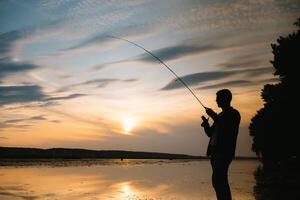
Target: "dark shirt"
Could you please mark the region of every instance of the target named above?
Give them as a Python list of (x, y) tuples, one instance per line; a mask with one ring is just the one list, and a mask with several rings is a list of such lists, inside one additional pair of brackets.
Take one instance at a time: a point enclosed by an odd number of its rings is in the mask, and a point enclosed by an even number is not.
[(210, 125), (204, 127), (206, 133), (210, 139), (208, 146), (207, 153), (208, 157), (212, 154), (220, 156), (222, 156), (230, 158), (234, 158), (235, 155), (236, 143), (238, 132), (240, 121), (240, 115), (238, 111), (231, 107), (230, 108), (220, 113), (215, 117), (214, 122), (212, 126), (208, 126)]

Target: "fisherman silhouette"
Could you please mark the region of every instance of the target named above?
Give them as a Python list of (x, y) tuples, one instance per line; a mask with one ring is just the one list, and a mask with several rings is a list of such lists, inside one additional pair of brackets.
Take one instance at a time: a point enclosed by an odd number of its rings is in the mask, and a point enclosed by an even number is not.
[(217, 200), (231, 200), (231, 194), (230, 187), (228, 181), (228, 170), (229, 166), (235, 155), (236, 142), (237, 138), (240, 121), (240, 115), (238, 111), (233, 108), (230, 104), (232, 99), (232, 93), (227, 89), (221, 89), (216, 94), (216, 100), (217, 104), (222, 110), (222, 112), (218, 114), (209, 108), (205, 108), (207, 113), (214, 121), (212, 126), (208, 123), (208, 119), (202, 116), (203, 121), (201, 125), (204, 129), (207, 136), (210, 138), (207, 150), (207, 156), (210, 156), (210, 159), (213, 173), (212, 174), (212, 184), (216, 193)]

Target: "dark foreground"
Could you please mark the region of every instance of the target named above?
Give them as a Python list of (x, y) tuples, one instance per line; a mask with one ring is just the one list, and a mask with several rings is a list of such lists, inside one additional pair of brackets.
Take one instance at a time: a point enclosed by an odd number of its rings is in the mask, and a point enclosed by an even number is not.
[(263, 169), (262, 167), (258, 167), (254, 174), (255, 175), (256, 183), (254, 189), (256, 200), (281, 200), (285, 199), (292, 200), (300, 200), (300, 192), (299, 194), (300, 184), (299, 182), (300, 178), (300, 173), (299, 168), (295, 165), (278, 169)]

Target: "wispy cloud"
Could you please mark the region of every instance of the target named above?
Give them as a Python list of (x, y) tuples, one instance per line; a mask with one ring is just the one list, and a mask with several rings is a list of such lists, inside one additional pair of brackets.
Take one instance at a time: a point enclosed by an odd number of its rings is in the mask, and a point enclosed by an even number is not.
[(30, 199), (31, 200), (38, 200), (36, 199), (40, 198), (40, 196), (28, 195), (24, 194), (26, 195), (20, 194), (20, 193), (15, 191), (11, 192), (11, 190), (6, 190), (8, 191), (3, 190), (5, 191), (0, 191), (0, 195), (7, 196), (11, 198), (16, 198), (26, 200)]
[(95, 79), (78, 83), (70, 85), (61, 88), (56, 92), (63, 92), (68, 91), (75, 88), (83, 86), (90, 86), (90, 85), (98, 88), (102, 88), (107, 86), (113, 83), (121, 82), (125, 83), (134, 82), (135, 82), (139, 79), (125, 79), (107, 78), (101, 78), (99, 79)]
[(254, 86), (254, 85), (270, 83), (278, 82), (278, 80), (277, 78), (273, 78), (271, 79), (265, 79), (253, 81), (247, 80), (238, 80), (228, 81), (216, 84), (212, 84), (207, 86), (199, 87), (196, 89), (199, 90), (212, 89), (228, 87), (239, 87)]
[(11, 124), (20, 122), (29, 121), (35, 121), (44, 120), (48, 119), (46, 118), (42, 115), (37, 115), (39, 116), (28, 117), (30, 118), (15, 119), (3, 121), (6, 123)]
[(119, 64), (127, 62), (131, 62), (133, 60), (129, 60), (130, 59), (126, 60), (120, 60), (106, 63), (98, 65), (93, 67), (91, 71), (100, 71), (110, 66), (117, 64)]
[(23, 103), (37, 101), (41, 101), (48, 97), (44, 94), (41, 87), (37, 85), (22, 85), (20, 86), (0, 86), (0, 105), (16, 103)]
[[(224, 79), (231, 76), (239, 74), (244, 76), (249, 77), (259, 76), (264, 74), (269, 73), (272, 71), (272, 67), (266, 67), (262, 68), (250, 69), (241, 70), (221, 71), (203, 72), (187, 75), (180, 78), (189, 85), (196, 85), (201, 83), (205, 83), (211, 81), (215, 81)], [(181, 82), (176, 79), (171, 80), (166, 86), (160, 89), (162, 90), (167, 90), (176, 89), (184, 87)], [(231, 82), (227, 84), (236, 84), (239, 82)], [(246, 82), (243, 83), (246, 84)]]
[[(164, 61), (166, 61), (184, 57), (187, 56), (201, 53), (217, 49), (218, 48), (214, 45), (195, 46), (183, 45), (177, 45), (179, 46), (168, 47), (156, 50), (153, 51), (153, 54), (157, 56)], [(135, 59), (139, 61), (150, 62), (158, 62), (152, 56), (146, 53)]]
[(59, 7), (69, 3), (70, 2), (72, 1), (70, 0), (53, 0), (51, 1), (45, 0), (41, 1), (40, 2), (41, 6), (45, 9), (55, 9)]
[(77, 52), (83, 51), (90, 48), (97, 47), (98, 50), (105, 50), (124, 44), (124, 40), (123, 42), (111, 36), (117, 36), (133, 40), (144, 38), (142, 39), (155, 35), (159, 29), (162, 29), (156, 24), (145, 24), (141, 23), (141, 24), (121, 26), (110, 31), (105, 31), (91, 35), (78, 42), (78, 43), (68, 48), (62, 49), (61, 51), (62, 53)]
[(13, 57), (12, 53), (14, 50), (14, 46), (17, 41), (21, 39), (28, 37), (31, 33), (35, 32), (34, 31), (28, 28), (29, 29), (22, 29), (8, 32), (0, 34), (0, 78), (3, 79), (7, 76), (13, 74), (13, 75), (30, 71), (39, 68), (39, 66), (35, 64), (29, 62), (23, 61), (15, 61)]
[(233, 87), (237, 86), (238, 87), (252, 85), (253, 83), (252, 81), (242, 80), (235, 80), (233, 81), (229, 81), (216, 84), (206, 86), (198, 88), (199, 89), (211, 89), (223, 87)]
[(240, 69), (249, 68), (254, 68), (263, 66), (267, 64), (268, 64), (268, 60), (266, 59), (267, 55), (263, 54), (264, 55), (251, 54), (247, 54), (249, 55), (242, 55), (234, 57), (229, 60), (225, 62), (220, 64), (219, 66), (223, 68), (233, 69), (242, 68)]
[(0, 34), (0, 58), (3, 58), (10, 57), (10, 52), (12, 51), (14, 43), (18, 40), (27, 36), (32, 31), (26, 30), (15, 30), (13, 31), (12, 31)]
[(79, 97), (86, 96), (86, 94), (71, 94), (71, 95), (56, 97), (54, 97), (46, 98), (45, 101), (51, 101), (64, 100), (73, 99)]
[(184, 20), (180, 21), (181, 25), (188, 24), (189, 28), (186, 29), (186, 30), (195, 32), (202, 31), (222, 29), (233, 29), (246, 27), (265, 25), (271, 23), (275, 20), (280, 21), (286, 20), (286, 18), (282, 18), (282, 13), (287, 13), (286, 16), (293, 16), (293, 18), (297, 18), (300, 7), (300, 3), (297, 0), (279, 1), (262, 0), (248, 1), (239, 0), (237, 1), (223, 1), (215, 2), (210, 4), (200, 3), (192, 6), (194, 7), (190, 9), (190, 14), (186, 16)]
[[(234, 42), (228, 44), (228, 40), (233, 40), (232, 36), (217, 36), (214, 38), (209, 38), (205, 41), (203, 41), (203, 38), (196, 37), (182, 41), (175, 45), (153, 50), (147, 49), (148, 50), (163, 61), (180, 60), (189, 57), (193, 57), (200, 56), (206, 53), (228, 51), (244, 50), (250, 48), (255, 48), (262, 45), (266, 44), (266, 42), (244, 42), (240, 43)], [(242, 57), (235, 58), (222, 64), (218, 67), (227, 68), (241, 68), (257, 66), (266, 65), (262, 57), (258, 56), (254, 56), (251, 58), (243, 58)], [(113, 65), (122, 63), (133, 62), (157, 63), (159, 61), (154, 58), (149, 54), (145, 52), (145, 53), (125, 59), (102, 64), (98, 66), (93, 67), (93, 70), (98, 71)], [(138, 44), (142, 46), (142, 44)]]
[(241, 74), (242, 74), (246, 75), (244, 76), (249, 78), (253, 77), (257, 77), (262, 76), (266, 74), (270, 74), (271, 75), (274, 71), (274, 69), (270, 66), (268, 67), (264, 67), (254, 68), (253, 70), (253, 68), (241, 70), (239, 70)]
[(78, 50), (83, 48), (92, 46), (99, 45), (107, 46), (109, 42), (114, 42), (116, 41), (104, 34), (100, 34), (98, 35), (92, 36), (89, 38), (88, 38), (69, 48), (63, 49), (62, 51)]
[(6, 58), (2, 58), (4, 59), (0, 59), (0, 78), (2, 78), (6, 76), (11, 74), (22, 73), (33, 70), (38, 68), (39, 66), (36, 65), (28, 62), (21, 62), (11, 61), (13, 60)]
[(41, 101), (37, 102), (33, 101), (35, 102), (29, 102), (25, 104), (15, 106), (11, 106), (3, 108), (3, 110), (16, 110), (23, 109), (40, 108), (44, 108), (53, 106), (57, 106), (60, 105), (58, 101), (46, 101), (48, 102)]
[[(217, 80), (225, 78), (229, 76), (231, 76), (238, 73), (237, 71), (216, 71), (212, 72), (204, 72), (196, 73), (188, 75), (181, 77), (181, 78), (186, 84), (191, 85), (195, 85), (200, 83), (209, 81), (213, 80)], [(177, 79), (174, 79), (161, 89), (162, 90), (168, 90), (182, 88), (183, 86), (181, 82)]]
[(51, 122), (56, 123), (61, 123), (63, 121), (59, 120), (51, 120)]
[(108, 78), (105, 78), (101, 79), (97, 79), (86, 81), (75, 85), (94, 85), (95, 83), (96, 87), (103, 87), (111, 83), (120, 82), (134, 82), (138, 80), (136, 79), (120, 79)]
[[(21, 85), (19, 86), (0, 86), (0, 106), (2, 105), (18, 103), (42, 102), (50, 102), (55, 101), (66, 100), (81, 97), (87, 95), (85, 94), (72, 94), (65, 96), (48, 96), (50, 95), (44, 93), (41, 86), (37, 85)], [(45, 104), (40, 105), (45, 107)]]
[(47, 120), (47, 118), (43, 115), (38, 115), (36, 116), (24, 118), (13, 119), (2, 121), (4, 122), (0, 122), (0, 128), (7, 128), (11, 127), (18, 128), (24, 128), (30, 126), (29, 124), (21, 124), (21, 125), (18, 123), (26, 123), (36, 121), (40, 121)]

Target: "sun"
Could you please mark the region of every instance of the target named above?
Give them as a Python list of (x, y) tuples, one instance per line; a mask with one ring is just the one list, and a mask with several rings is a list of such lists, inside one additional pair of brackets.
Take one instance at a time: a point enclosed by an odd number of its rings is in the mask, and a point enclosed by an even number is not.
[(133, 129), (133, 128), (137, 126), (137, 121), (134, 117), (130, 116), (125, 116), (122, 118), (122, 122), (124, 133), (126, 134), (130, 134)]

